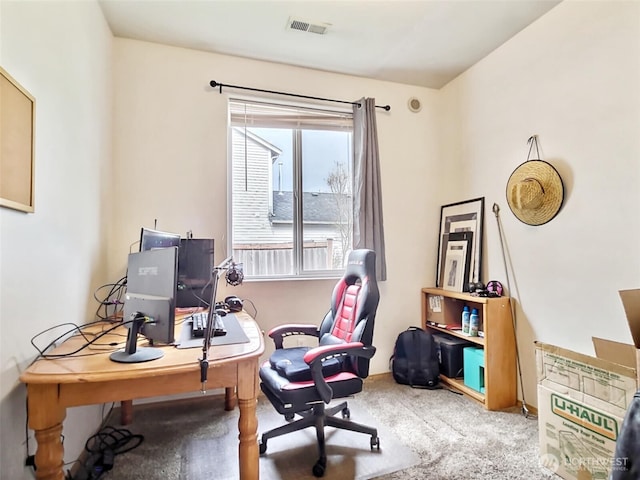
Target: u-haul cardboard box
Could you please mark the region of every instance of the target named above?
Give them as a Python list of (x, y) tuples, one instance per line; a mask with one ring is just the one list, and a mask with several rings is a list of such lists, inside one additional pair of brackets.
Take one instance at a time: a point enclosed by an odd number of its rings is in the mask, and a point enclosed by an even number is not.
[(536, 354), (538, 385), (538, 418), (541, 462), (549, 469), (566, 479), (577, 480), (607, 480), (612, 469), (625, 467), (617, 464), (614, 458), (616, 441), (627, 409), (640, 384), (638, 364), (640, 343), (640, 289), (619, 291), (635, 345), (630, 345), (593, 337), (596, 358), (536, 341)]

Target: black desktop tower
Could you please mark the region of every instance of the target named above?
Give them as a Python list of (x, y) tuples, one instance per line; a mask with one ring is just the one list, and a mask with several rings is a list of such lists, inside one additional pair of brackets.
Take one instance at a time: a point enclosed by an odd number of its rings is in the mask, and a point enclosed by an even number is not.
[(178, 257), (178, 282), (176, 292), (176, 307), (182, 308), (193, 307), (207, 307), (212, 295), (212, 274), (214, 266), (214, 239), (186, 239), (182, 238), (180, 242)]

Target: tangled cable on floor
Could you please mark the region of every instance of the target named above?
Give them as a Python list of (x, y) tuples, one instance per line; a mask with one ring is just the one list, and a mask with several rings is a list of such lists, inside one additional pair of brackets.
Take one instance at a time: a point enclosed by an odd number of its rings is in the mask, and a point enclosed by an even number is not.
[(118, 429), (112, 426), (108, 426), (89, 438), (85, 444), (85, 450), (88, 454), (75, 477), (69, 477), (70, 480), (97, 480), (106, 472), (113, 468), (115, 456), (129, 451), (139, 446), (144, 441), (144, 436), (140, 434), (133, 434), (127, 429)]

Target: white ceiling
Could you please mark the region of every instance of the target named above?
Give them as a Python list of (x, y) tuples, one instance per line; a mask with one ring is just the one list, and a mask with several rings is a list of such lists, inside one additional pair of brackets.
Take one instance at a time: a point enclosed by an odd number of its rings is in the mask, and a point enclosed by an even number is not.
[[(382, 0), (308, 0), (286, 1), (264, 0), (98, 0), (115, 36), (243, 57), (425, 87), (439, 88), (467, 69), (560, 2), (560, 0)], [(324, 35), (287, 29), (290, 16), (314, 24), (330, 24)]]

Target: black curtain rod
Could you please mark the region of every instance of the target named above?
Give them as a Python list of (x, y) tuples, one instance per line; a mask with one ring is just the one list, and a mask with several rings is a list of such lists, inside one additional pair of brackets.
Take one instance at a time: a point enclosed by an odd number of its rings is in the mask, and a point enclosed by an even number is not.
[[(355, 105), (361, 106), (359, 102), (354, 102), (339, 100), (310, 96), (296, 94), (276, 91), (266, 90), (235, 85), (225, 84), (219, 83), (214, 80), (210, 81), (211, 88), (219, 87), (219, 93), (222, 93), (222, 88), (226, 87), (247, 90), (258, 92), (266, 93), (289, 96), (308, 99), (339, 103)], [(375, 105), (376, 108), (380, 108), (386, 111), (390, 111), (391, 107), (389, 105), (381, 106)]]

